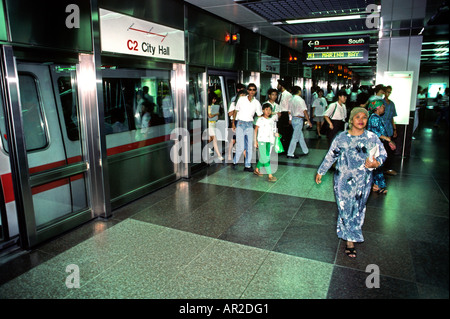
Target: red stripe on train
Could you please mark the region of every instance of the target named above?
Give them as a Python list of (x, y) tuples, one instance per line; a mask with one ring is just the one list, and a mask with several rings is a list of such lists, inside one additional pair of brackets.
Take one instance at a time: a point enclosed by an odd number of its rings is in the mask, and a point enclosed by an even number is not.
[[(109, 156), (121, 153), (170, 140), (170, 135), (163, 136), (141, 141), (132, 143), (107, 149), (107, 156)], [(33, 174), (61, 167), (65, 165), (80, 162), (83, 158), (80, 156), (76, 156), (67, 159), (67, 164), (64, 160), (34, 167), (29, 170), (30, 174)], [(12, 176), (11, 172), (0, 176), (2, 182), (5, 201), (7, 203), (14, 201), (14, 194)], [(37, 186), (32, 188), (32, 193), (33, 195), (50, 190), (54, 188), (60, 187), (69, 183), (69, 178), (65, 178), (60, 180), (54, 181), (43, 185)], [(74, 181), (83, 178), (83, 174), (80, 174), (70, 177), (70, 181)]]

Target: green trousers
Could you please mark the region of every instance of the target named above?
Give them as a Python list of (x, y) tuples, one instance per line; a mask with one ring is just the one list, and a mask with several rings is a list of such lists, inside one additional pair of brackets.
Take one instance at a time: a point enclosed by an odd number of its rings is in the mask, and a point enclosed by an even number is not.
[(272, 174), (271, 168), (270, 165), (270, 157), (271, 143), (267, 142), (258, 142), (259, 154), (259, 159), (256, 167), (257, 167), (259, 171), (263, 166), (268, 174)]

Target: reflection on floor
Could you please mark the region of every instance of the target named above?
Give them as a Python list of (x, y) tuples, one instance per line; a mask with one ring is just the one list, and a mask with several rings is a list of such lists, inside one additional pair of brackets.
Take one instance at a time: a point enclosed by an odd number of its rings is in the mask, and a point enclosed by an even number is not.
[[(423, 127), (416, 133), (410, 158), (396, 158), (397, 177), (387, 176), (388, 195), (372, 194), (369, 199), (364, 227), (365, 242), (357, 246), (358, 255), (356, 261), (343, 254), (343, 243), (336, 236), (337, 210), (332, 188), (332, 172), (326, 175), (321, 185), (314, 184), (314, 175), (327, 149), (325, 138), (317, 139), (313, 131), (305, 131), (311, 154), (295, 159), (278, 158), (277, 182), (269, 183), (266, 178), (242, 171), (242, 164), (235, 168), (228, 164), (214, 164), (197, 173), (189, 180), (179, 181), (115, 211), (113, 218), (107, 221), (94, 221), (1, 265), (0, 272), (0, 298), (318, 298), (448, 298), (448, 255), (449, 181), (448, 130)], [(368, 288), (365, 282), (372, 272), (367, 265), (375, 265), (380, 273), (379, 288)], [(68, 265), (75, 265), (79, 272), (80, 288), (67, 288), (66, 281), (72, 273)]]

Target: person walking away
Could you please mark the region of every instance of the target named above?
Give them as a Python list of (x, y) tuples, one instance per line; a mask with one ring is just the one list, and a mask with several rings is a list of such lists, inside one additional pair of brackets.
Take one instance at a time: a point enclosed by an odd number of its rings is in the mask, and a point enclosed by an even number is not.
[(278, 131), (281, 136), (281, 141), (284, 149), (287, 150), (292, 136), (292, 128), (289, 122), (289, 103), (292, 98), (292, 94), (286, 89), (287, 83), (282, 80), (278, 80), (278, 84), (277, 89), (280, 91), (278, 103), (280, 107), (280, 111), (278, 114), (278, 121), (277, 123)]
[(312, 106), (312, 115), (313, 119), (316, 123), (316, 129), (318, 138), (321, 138), (320, 130), (322, 126), (324, 119), (323, 115), (327, 105), (327, 100), (323, 97), (324, 93), (323, 89), (319, 89), (318, 92), (318, 97), (314, 102)]
[(356, 252), (355, 243), (364, 241), (362, 230), (362, 226), (364, 222), (367, 201), (370, 194), (372, 183), (372, 169), (376, 168), (382, 165), (387, 155), (383, 145), (375, 134), (365, 129), (368, 121), (368, 113), (366, 109), (357, 107), (352, 110), (349, 117), (349, 130), (339, 133), (333, 141), (323, 161), (317, 171), (315, 179), (316, 183), (320, 184), (322, 180), (322, 176), (330, 169), (334, 162), (337, 162), (334, 177), (334, 191), (338, 209), (337, 232), (338, 237), (346, 242), (345, 253), (349, 258), (356, 258)]
[(302, 131), (305, 117), (306, 118), (308, 125), (312, 126), (310, 121), (306, 104), (301, 95), (302, 92), (300, 87), (294, 86), (292, 90), (293, 97), (290, 104), (289, 109), (289, 115), (290, 123), (293, 127), (294, 131), (290, 142), (287, 154), (287, 158), (299, 158), (294, 154), (296, 149), (297, 143), (299, 143), (302, 151), (306, 156), (309, 152), (309, 150), (304, 139), (303, 131)]
[[(394, 118), (397, 114), (394, 102), (388, 98), (392, 92), (392, 86), (386, 86), (382, 88), (384, 92), (384, 97), (383, 101), (385, 106), (385, 112), (381, 117), (385, 126), (387, 135), (390, 139), (394, 141), (397, 137), (397, 130)], [(395, 149), (387, 148), (388, 157), (384, 165), (385, 174), (393, 176), (397, 175), (396, 171), (392, 169), (392, 165), (393, 159), (395, 155)]]
[(262, 176), (261, 168), (265, 168), (265, 170), (268, 175), (268, 182), (275, 182), (277, 179), (272, 173), (270, 162), (270, 157), (275, 141), (275, 137), (279, 136), (277, 132), (275, 121), (273, 116), (271, 116), (272, 112), (271, 107), (269, 103), (265, 103), (262, 108), (263, 116), (259, 117), (256, 122), (255, 126), (254, 135), (254, 142), (255, 146), (259, 149), (259, 159), (254, 172), (255, 175)]

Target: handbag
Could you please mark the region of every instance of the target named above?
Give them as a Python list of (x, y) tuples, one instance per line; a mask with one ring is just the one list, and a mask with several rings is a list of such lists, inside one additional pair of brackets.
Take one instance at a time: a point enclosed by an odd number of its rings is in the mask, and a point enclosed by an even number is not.
[(276, 136), (275, 140), (274, 149), (276, 153), (283, 153), (284, 151), (284, 150), (281, 140), (281, 135), (277, 135), (279, 136)]
[[(325, 120), (320, 130), (320, 134), (323, 135), (327, 135), (327, 134), (330, 129), (330, 127), (327, 121)], [(337, 104), (336, 102), (334, 110), (330, 118), (330, 120), (332, 119), (337, 108)]]
[(396, 146), (394, 142), (390, 141), (392, 142), (389, 142), (388, 144), (392, 151), (396, 150)]

